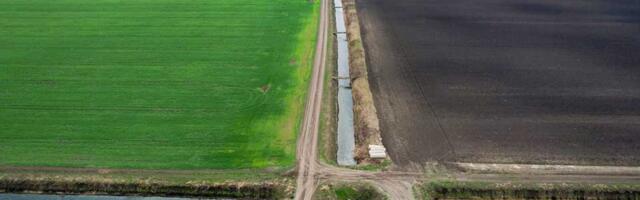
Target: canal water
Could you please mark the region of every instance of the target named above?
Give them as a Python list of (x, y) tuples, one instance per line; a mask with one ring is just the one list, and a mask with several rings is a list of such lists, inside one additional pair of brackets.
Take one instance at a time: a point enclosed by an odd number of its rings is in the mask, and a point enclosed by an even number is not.
[(340, 166), (353, 166), (357, 164), (354, 159), (355, 139), (354, 132), (353, 103), (349, 67), (349, 61), (348, 42), (346, 33), (346, 29), (341, 0), (334, 0), (335, 9), (337, 45), (338, 85), (338, 95), (337, 93), (338, 109), (337, 144), (337, 161)]

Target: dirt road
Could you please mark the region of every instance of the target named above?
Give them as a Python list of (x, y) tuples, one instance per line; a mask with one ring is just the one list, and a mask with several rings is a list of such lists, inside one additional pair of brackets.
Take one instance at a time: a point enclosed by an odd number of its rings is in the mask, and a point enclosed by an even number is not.
[(327, 12), (328, 12), (328, 0), (321, 0), (321, 6), (317, 40), (316, 53), (314, 60), (312, 76), (307, 102), (300, 135), (297, 148), (297, 172), (298, 170), (295, 199), (311, 199), (316, 186), (314, 177), (317, 164), (316, 160), (317, 152), (317, 137), (322, 96), (323, 92), (323, 79), (325, 70), (326, 45), (328, 22)]

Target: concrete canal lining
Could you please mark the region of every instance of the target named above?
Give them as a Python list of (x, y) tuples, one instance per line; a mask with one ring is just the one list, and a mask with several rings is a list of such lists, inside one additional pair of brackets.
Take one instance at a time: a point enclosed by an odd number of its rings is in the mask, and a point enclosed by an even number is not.
[(349, 56), (346, 29), (341, 0), (334, 0), (336, 25), (337, 51), (338, 56), (337, 60), (338, 72), (338, 92), (337, 96), (338, 102), (338, 110), (337, 145), (337, 161), (339, 165), (348, 166), (352, 166), (356, 164), (353, 156), (355, 147), (354, 125), (353, 116), (353, 99), (352, 95), (349, 71)]

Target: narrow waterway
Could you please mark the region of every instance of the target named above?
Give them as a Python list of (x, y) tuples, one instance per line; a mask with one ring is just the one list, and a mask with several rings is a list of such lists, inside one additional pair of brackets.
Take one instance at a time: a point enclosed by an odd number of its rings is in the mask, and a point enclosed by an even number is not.
[(353, 100), (350, 81), (348, 44), (341, 0), (334, 0), (336, 25), (337, 49), (338, 56), (337, 60), (338, 70), (338, 107), (337, 154), (337, 161), (339, 165), (348, 166), (352, 166), (356, 164), (356, 162), (353, 157), (355, 146), (353, 111)]

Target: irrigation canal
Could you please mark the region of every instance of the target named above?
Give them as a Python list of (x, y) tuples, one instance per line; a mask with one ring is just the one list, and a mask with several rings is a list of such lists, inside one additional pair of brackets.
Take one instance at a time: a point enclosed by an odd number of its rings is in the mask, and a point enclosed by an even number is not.
[(337, 146), (337, 161), (340, 166), (352, 166), (356, 165), (356, 161), (354, 160), (355, 138), (353, 111), (353, 98), (351, 88), (351, 84), (349, 66), (349, 56), (345, 22), (341, 0), (334, 0), (334, 4), (336, 24), (337, 56), (338, 80), (338, 92), (337, 96), (338, 106)]

